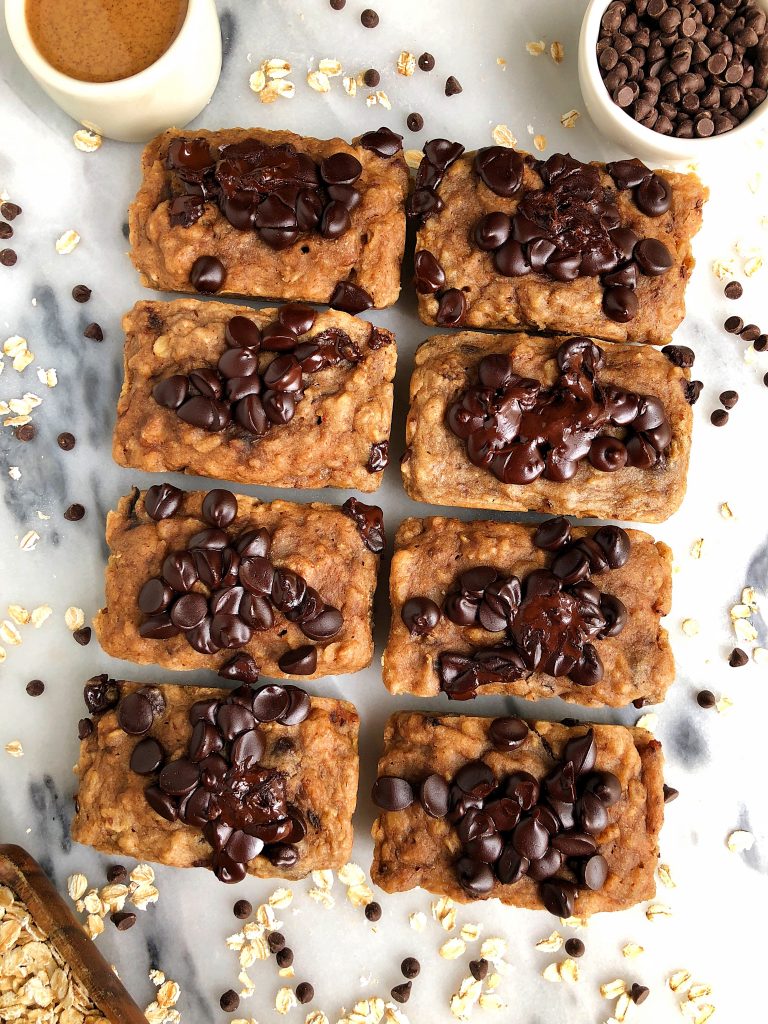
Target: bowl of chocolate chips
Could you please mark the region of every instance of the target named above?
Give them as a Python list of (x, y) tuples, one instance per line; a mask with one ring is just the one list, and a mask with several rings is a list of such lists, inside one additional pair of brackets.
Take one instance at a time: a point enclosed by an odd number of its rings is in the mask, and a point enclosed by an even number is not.
[(621, 147), (639, 157), (665, 161), (724, 157), (726, 144), (742, 144), (768, 127), (768, 0), (591, 0), (583, 18), (579, 47), (579, 80), (587, 110), (599, 129)]

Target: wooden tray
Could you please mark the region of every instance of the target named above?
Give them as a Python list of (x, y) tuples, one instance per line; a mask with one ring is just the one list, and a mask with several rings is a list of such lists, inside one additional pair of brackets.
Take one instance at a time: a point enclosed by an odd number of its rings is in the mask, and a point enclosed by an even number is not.
[(38, 863), (23, 848), (13, 845), (0, 845), (0, 882), (9, 887), (28, 908), (35, 924), (45, 932), (48, 940), (70, 967), (73, 974), (86, 989), (94, 1004), (112, 1024), (146, 1024), (146, 1018), (58, 893)]

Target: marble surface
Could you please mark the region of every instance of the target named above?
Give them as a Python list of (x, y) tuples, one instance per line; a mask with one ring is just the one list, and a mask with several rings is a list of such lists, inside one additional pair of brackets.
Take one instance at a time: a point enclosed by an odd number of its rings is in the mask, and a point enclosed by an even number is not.
[[(742, 253), (768, 245), (766, 191), (756, 177), (766, 152), (754, 145), (703, 171), (713, 193), (696, 246), (698, 264), (689, 293), (689, 314), (675, 339), (697, 350), (695, 373), (706, 385), (695, 411), (695, 437), (687, 498), (677, 516), (651, 531), (672, 545), (676, 558), (674, 607), (668, 621), (678, 665), (677, 680), (658, 716), (657, 732), (667, 752), (667, 778), (682, 794), (668, 809), (661, 845), (677, 888), (659, 890), (659, 900), (672, 908), (672, 918), (649, 922), (642, 908), (596, 918), (581, 935), (587, 945), (579, 984), (550, 984), (539, 973), (556, 956), (532, 948), (558, 922), (546, 915), (488, 905), (460, 911), (459, 922), (482, 922), (484, 933), (508, 939), (510, 971), (499, 993), (510, 1007), (496, 1018), (529, 1024), (604, 1021), (613, 1009), (598, 993), (598, 984), (616, 976), (650, 985), (652, 998), (627, 1019), (668, 1022), (682, 1018), (664, 978), (677, 967), (712, 985), (718, 1020), (760, 1019), (765, 1003), (760, 987), (768, 880), (768, 828), (763, 765), (768, 688), (765, 665), (730, 670), (725, 659), (733, 644), (729, 612), (746, 584), (765, 591), (768, 562), (761, 446), (766, 424), (768, 356), (745, 357), (747, 345), (722, 331), (723, 317), (737, 311), (748, 322), (765, 315), (766, 270), (745, 279)], [(139, 147), (107, 142), (90, 156), (73, 148), (73, 123), (54, 107), (23, 70), (0, 29), (3, 126), (0, 185), (25, 211), (14, 225), (18, 265), (0, 272), (0, 333), (27, 337), (35, 361), (19, 376), (6, 357), (0, 399), (36, 392), (44, 401), (32, 414), (39, 433), (32, 443), (20, 444), (7, 426), (0, 431), (0, 618), (9, 604), (53, 606), (53, 616), (37, 631), (28, 625), (0, 668), (0, 840), (23, 843), (62, 887), (75, 869), (102, 885), (107, 859), (69, 842), (82, 680), (100, 671), (143, 680), (171, 680), (174, 675), (111, 660), (94, 643), (77, 646), (64, 623), (65, 608), (79, 605), (90, 618), (103, 600), (104, 514), (133, 483), (149, 485), (151, 477), (116, 468), (110, 457), (110, 437), (121, 376), (120, 314), (144, 294), (126, 256), (125, 211), (138, 182)], [(406, 112), (420, 110), (427, 126), (407, 147), (444, 134), (472, 146), (489, 144), (492, 126), (506, 122), (526, 147), (533, 132), (545, 134), (549, 152), (567, 148), (580, 158), (615, 156), (583, 115), (571, 131), (560, 127), (560, 114), (581, 106), (574, 55), (583, 3), (387, 0), (377, 31), (360, 28), (358, 0), (336, 15), (324, 0), (272, 0), (268, 3), (219, 3), (227, 54), (220, 87), (196, 124), (207, 127), (254, 124), (343, 137), (384, 124), (403, 131)], [(335, 910), (324, 910), (306, 898), (307, 883), (298, 883), (283, 928), (296, 954), (296, 980), (312, 980), (316, 1001), (333, 1022), (362, 995), (385, 994), (399, 979), (400, 957), (413, 953), (424, 965), (406, 1012), (413, 1022), (447, 1021), (447, 999), (459, 984), (475, 946), (458, 962), (436, 956), (445, 935), (433, 921), (421, 935), (409, 930), (408, 913), (430, 908), (427, 893), (383, 898), (383, 922), (375, 929), (346, 900), (337, 882)], [(180, 1011), (188, 1024), (225, 1020), (217, 997), (237, 981), (237, 962), (223, 940), (236, 926), (230, 910), (234, 898), (262, 901), (275, 886), (250, 879), (226, 889), (204, 871), (159, 870), (160, 899), (127, 934), (108, 927), (98, 942), (142, 1006), (153, 997), (147, 969), (156, 965), (181, 984)], [(395, 708), (447, 707), (443, 701), (395, 700), (382, 687), (378, 665), (388, 620), (383, 572), (376, 613), (377, 653), (370, 670), (311, 684), (312, 691), (351, 698), (362, 712), (362, 772), (354, 859), (370, 866), (371, 786), (384, 720)], [(417, 319), (409, 285), (396, 309), (371, 317), (397, 332), (400, 355), (392, 448), (395, 457), (380, 492), (390, 539), (401, 517), (436, 511), (407, 500), (397, 478), (413, 349), (430, 333)], [(376, 65), (393, 109), (367, 108), (362, 94), (350, 99), (335, 79), (330, 95), (317, 95), (304, 84), (306, 69), (324, 56), (338, 58), (351, 73)], [(295, 64), (296, 98), (262, 106), (248, 87), (249, 73), (271, 55)], [(275, 1022), (274, 997), (280, 983), (273, 962), (252, 967), (257, 992), (233, 1015)], [(488, 713), (510, 711), (554, 717), (588, 713), (551, 701), (535, 706), (488, 697), (462, 711)], [(733, 259), (746, 288), (742, 301), (728, 304), (710, 267), (714, 259)], [(393, 66), (400, 49), (434, 52), (439, 67), (432, 75), (397, 76)], [(727, 386), (742, 395), (724, 430), (708, 423), (719, 393)], [(700, 710), (694, 696), (703, 686), (734, 701), (729, 713)], [(540, 39), (564, 43), (564, 63), (526, 53), (525, 42)], [(747, 854), (729, 853), (724, 840), (733, 828), (751, 829), (756, 843)], [(83, 239), (73, 254), (57, 255), (54, 239), (73, 227)], [(632, 709), (594, 713), (601, 721), (633, 722), (641, 713)], [(87, 517), (80, 523), (65, 522), (62, 511), (74, 500), (87, 506)], [(104, 326), (104, 344), (86, 341), (81, 330), (93, 319)], [(628, 940), (645, 946), (643, 958), (624, 962), (619, 949)], [(459, 77), (464, 93), (446, 100), (442, 84), (449, 73)], [(62, 453), (54, 440), (62, 429), (77, 435), (76, 450)], [(83, 282), (94, 290), (87, 306), (72, 301), (71, 286)], [(59, 384), (50, 390), (37, 380), (37, 367), (56, 368)], [(24, 684), (36, 676), (47, 683), (42, 698), (27, 697)], [(41, 535), (35, 550), (20, 551), (19, 540), (32, 528)], [(25, 756), (14, 760), (1, 749), (13, 739), (22, 743)], [(685, 617), (698, 621), (700, 633), (688, 638), (679, 627)], [(695, 539), (704, 538), (701, 559), (689, 555)], [(755, 615), (761, 643), (768, 646), (765, 622)], [(299, 492), (285, 495), (303, 501), (320, 495)], [(721, 516), (726, 501), (735, 517)], [(286, 1019), (303, 1020), (302, 1008)]]

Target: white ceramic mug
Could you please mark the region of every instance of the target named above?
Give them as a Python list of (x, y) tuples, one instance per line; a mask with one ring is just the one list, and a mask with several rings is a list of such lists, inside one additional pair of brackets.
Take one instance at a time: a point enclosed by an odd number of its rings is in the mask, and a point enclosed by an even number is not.
[(55, 69), (42, 57), (30, 34), (25, 14), (26, 0), (5, 0), (6, 23), (11, 41), (19, 57), (28, 70), (54, 102), (82, 125), (107, 137), (128, 142), (145, 141), (170, 127), (183, 127), (196, 116), (210, 100), (220, 76), (222, 56), (220, 28), (214, 0), (188, 0), (187, 13), (176, 38), (158, 60), (139, 73), (117, 81), (101, 83), (84, 82), (66, 75)]

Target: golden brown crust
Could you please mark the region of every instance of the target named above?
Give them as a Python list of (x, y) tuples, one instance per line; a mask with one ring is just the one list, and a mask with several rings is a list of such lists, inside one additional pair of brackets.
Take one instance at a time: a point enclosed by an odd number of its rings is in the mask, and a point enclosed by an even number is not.
[[(361, 146), (338, 139), (319, 140), (284, 131), (271, 131), (259, 128), (234, 128), (216, 131), (170, 129), (147, 144), (142, 156), (142, 183), (129, 211), (131, 258), (145, 286), (159, 290), (195, 293), (188, 276), (192, 264), (201, 255), (213, 255), (222, 261), (228, 274), (220, 294), (328, 303), (338, 281), (350, 279), (370, 295), (376, 308), (390, 306), (399, 298), (400, 270), (405, 238), (404, 202), (408, 186), (408, 169), (402, 152), (385, 159)], [(328, 240), (313, 232), (285, 250), (277, 251), (262, 241), (256, 232), (234, 229), (214, 204), (207, 204), (203, 216), (189, 228), (170, 226), (168, 214), (168, 174), (164, 162), (170, 140), (181, 137), (201, 137), (218, 146), (254, 138), (270, 146), (289, 144), (317, 161), (340, 151), (358, 158), (364, 170), (356, 186), (362, 194), (361, 202), (352, 213), (352, 227), (336, 240)]]
[[(622, 799), (608, 809), (609, 825), (598, 837), (600, 852), (607, 859), (609, 872), (605, 887), (597, 892), (582, 890), (576, 901), (574, 914), (584, 916), (603, 911), (623, 910), (654, 895), (659, 832), (663, 821), (663, 757), (660, 743), (644, 730), (594, 724), (598, 769), (613, 772), (622, 784)], [(557, 758), (569, 737), (583, 734), (584, 726), (569, 728), (556, 723), (528, 722), (531, 730), (523, 745), (511, 752), (499, 752), (487, 740), (491, 719), (403, 712), (393, 715), (387, 723), (378, 774), (399, 776), (416, 783), (433, 772), (450, 779), (467, 760), (483, 759), (498, 777), (522, 769), (539, 778), (555, 765), (550, 750)], [(461, 847), (455, 829), (447, 820), (428, 817), (417, 801), (404, 811), (381, 813), (372, 828), (375, 847), (371, 878), (387, 893), (420, 887), (464, 903), (471, 900), (459, 883), (453, 866)], [(486, 898), (497, 898), (503, 903), (530, 909), (542, 909), (535, 882), (526, 877), (511, 886), (497, 883)]]
[[(359, 364), (344, 363), (304, 376), (308, 386), (292, 420), (260, 438), (227, 431), (212, 433), (184, 422), (174, 412), (155, 403), (151, 389), (159, 380), (203, 366), (216, 364), (225, 347), (224, 328), (232, 315), (246, 316), (262, 328), (276, 320), (274, 307), (260, 310), (212, 301), (182, 299), (171, 302), (140, 301), (125, 316), (124, 378), (113, 441), (113, 455), (117, 464), (153, 472), (177, 471), (243, 483), (296, 488), (340, 487), (369, 492), (378, 489), (383, 473), (370, 473), (367, 467), (373, 445), (389, 439), (393, 394), (392, 384), (397, 356), (393, 334), (340, 311), (321, 312), (305, 341), (330, 328), (340, 328), (351, 338), (363, 356)], [(260, 371), (273, 359), (274, 353), (263, 353)]]
[(679, 506), (685, 494), (693, 416), (683, 390), (689, 372), (673, 365), (663, 354), (648, 346), (601, 344), (605, 362), (599, 380), (662, 399), (673, 432), (669, 453), (663, 464), (650, 470), (626, 467), (611, 474), (594, 469), (587, 459), (582, 460), (574, 477), (562, 483), (539, 478), (528, 485), (503, 484), (488, 470), (470, 464), (463, 441), (452, 433), (445, 422), (446, 409), (459, 393), (476, 380), (476, 367), (484, 356), (494, 353), (511, 353), (515, 372), (551, 384), (556, 378), (555, 350), (566, 338), (540, 338), (522, 334), (508, 336), (464, 332), (431, 337), (418, 348), (410, 388), (410, 407), (406, 427), (407, 456), (401, 465), (405, 489), (413, 499), (434, 504), (511, 511), (531, 511), (655, 523), (667, 519)]
[[(427, 596), (442, 606), (444, 596), (460, 573), (475, 566), (490, 565), (505, 575), (516, 575), (522, 580), (527, 573), (548, 563), (547, 553), (532, 544), (535, 527), (482, 521), (465, 522), (432, 516), (426, 519), (406, 518), (397, 531), (390, 575), (391, 627), (384, 656), (383, 679), (390, 692), (426, 697), (441, 693), (436, 667), (438, 655), (444, 651), (468, 652), (495, 644), (499, 637), (480, 628), (457, 627), (444, 614), (435, 629), (427, 635), (411, 637), (401, 617), (402, 606), (410, 597)], [(511, 683), (499, 683), (480, 687), (478, 695), (501, 693), (535, 700), (556, 696), (584, 706), (623, 706), (643, 697), (650, 703), (660, 703), (674, 679), (674, 660), (667, 633), (658, 620), (671, 609), (671, 549), (642, 531), (627, 530), (632, 545), (629, 561), (622, 567), (594, 577), (596, 587), (619, 598), (629, 611), (626, 624), (620, 635), (595, 642), (605, 670), (601, 681), (590, 687), (575, 685), (568, 676), (556, 677), (538, 673)], [(573, 539), (595, 534), (594, 527), (573, 527)]]
[[(461, 326), (502, 329), (529, 328), (574, 334), (588, 334), (608, 340), (665, 344), (685, 315), (684, 293), (694, 265), (690, 242), (701, 226), (703, 206), (709, 194), (696, 175), (657, 171), (672, 187), (672, 200), (669, 212), (655, 219), (643, 215), (633, 201), (631, 191), (616, 191), (615, 198), (623, 225), (632, 229), (641, 237), (658, 238), (667, 246), (675, 262), (667, 274), (657, 277), (639, 276), (636, 292), (639, 302), (639, 314), (626, 324), (617, 324), (602, 313), (603, 287), (597, 277), (579, 277), (573, 282), (559, 283), (537, 272), (511, 279), (495, 272), (491, 254), (482, 251), (470, 240), (475, 225), (485, 214), (498, 211), (511, 214), (516, 210), (520, 197), (504, 199), (491, 191), (471, 169), (475, 153), (465, 153), (447, 171), (437, 192), (446, 206), (440, 213), (430, 217), (418, 231), (416, 249), (430, 251), (442, 267), (446, 277), (445, 288), (462, 288), (469, 308)], [(438, 302), (434, 295), (419, 294), (419, 315), (424, 323), (435, 324)], [(540, 176), (526, 163), (523, 190), (542, 187)], [(616, 189), (603, 164), (594, 163), (602, 172), (603, 185)]]
[[(260, 762), (285, 774), (287, 800), (300, 808), (307, 819), (307, 837), (298, 844), (300, 856), (294, 867), (277, 868), (261, 856), (249, 862), (248, 872), (258, 877), (300, 878), (315, 869), (340, 868), (350, 857), (353, 835), (351, 820), (355, 808), (358, 776), (357, 740), (359, 720), (353, 705), (345, 701), (312, 697), (309, 717), (297, 727), (264, 722), (259, 727), (266, 741), (266, 751)], [(197, 828), (162, 818), (147, 803), (144, 794), (148, 779), (130, 770), (129, 761), (136, 739), (119, 728), (115, 709), (95, 719), (95, 729), (81, 744), (76, 773), (80, 781), (71, 838), (108, 854), (134, 857), (178, 867), (208, 866), (212, 849)], [(149, 733), (161, 743), (169, 760), (184, 755), (191, 732), (187, 713), (194, 701), (225, 696), (225, 690), (177, 685), (161, 685), (166, 704), (165, 714), (155, 721)], [(120, 682), (122, 695), (140, 688), (140, 683)]]
[[(238, 516), (228, 530), (232, 536), (262, 526), (272, 533), (272, 558), (276, 565), (291, 568), (317, 589), (326, 603), (340, 609), (345, 620), (340, 633), (325, 646), (317, 645), (317, 667), (314, 674), (295, 678), (306, 679), (356, 671), (370, 664), (373, 653), (372, 624), (372, 602), (379, 559), (366, 548), (353, 521), (337, 507), (318, 503), (296, 504), (279, 500), (267, 504), (238, 494)], [(108, 513), (106, 538), (110, 553), (105, 574), (106, 605), (97, 614), (93, 622), (99, 642), (108, 654), (142, 664), (151, 663), (178, 670), (217, 669), (236, 653), (229, 649), (205, 656), (192, 648), (182, 634), (166, 640), (144, 639), (139, 634), (139, 626), (144, 617), (137, 605), (138, 592), (148, 579), (159, 574), (166, 554), (185, 547), (190, 537), (206, 526), (200, 515), (205, 491), (186, 492), (176, 515), (159, 523), (151, 520), (144, 509), (144, 494), (137, 491), (121, 499), (116, 510)], [(297, 625), (277, 613), (272, 629), (255, 632), (249, 644), (238, 650), (252, 655), (264, 675), (288, 678), (276, 664), (282, 653), (309, 643)]]

